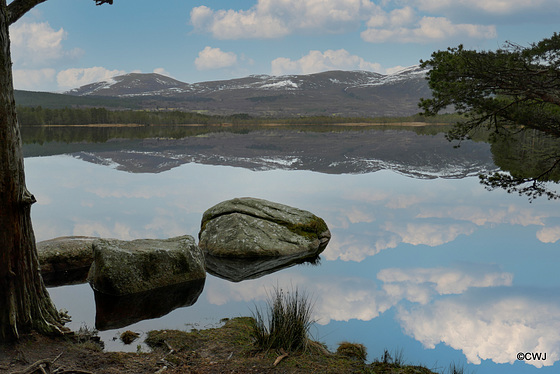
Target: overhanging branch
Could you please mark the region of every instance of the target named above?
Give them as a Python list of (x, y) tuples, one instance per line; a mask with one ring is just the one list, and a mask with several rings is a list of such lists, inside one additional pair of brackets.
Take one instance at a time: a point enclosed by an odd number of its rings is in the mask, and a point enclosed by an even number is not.
[[(25, 14), (34, 7), (39, 4), (48, 0), (13, 0), (7, 7), (7, 21), (9, 26), (18, 20)], [(97, 5), (101, 5), (106, 3), (113, 4), (113, 0), (94, 0)]]
[(12, 24), (18, 20), (26, 13), (38, 4), (43, 2), (47, 0), (15, 0), (9, 4), (7, 8), (7, 17), (8, 25)]

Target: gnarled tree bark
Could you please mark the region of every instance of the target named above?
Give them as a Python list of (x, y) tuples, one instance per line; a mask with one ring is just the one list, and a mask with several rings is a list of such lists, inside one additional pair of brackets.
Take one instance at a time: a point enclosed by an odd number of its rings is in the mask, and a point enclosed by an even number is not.
[(24, 166), (19, 127), (16, 116), (12, 77), (9, 32), (8, 25), (23, 14), (9, 12), (8, 8), (26, 3), (35, 5), (41, 1), (26, 1), (16, 0), (7, 7), (6, 0), (0, 0), (0, 341), (16, 340), (22, 332), (34, 330), (44, 333), (61, 333), (62, 324), (59, 314), (51, 300), (41, 277), (34, 234), (31, 223), (30, 210), (35, 198), (30, 194), (25, 185)]

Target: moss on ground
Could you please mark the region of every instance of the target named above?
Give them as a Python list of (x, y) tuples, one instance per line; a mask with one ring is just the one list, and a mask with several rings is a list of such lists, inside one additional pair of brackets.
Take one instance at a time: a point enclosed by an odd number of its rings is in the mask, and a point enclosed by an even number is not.
[[(249, 317), (241, 317), (227, 320), (224, 326), (220, 328), (188, 332), (172, 330), (150, 331), (146, 343), (156, 351), (160, 350), (166, 354), (166, 360), (174, 365), (167, 370), (172, 373), (188, 372), (195, 369), (199, 373), (218, 373), (223, 372), (240, 373), (253, 372), (266, 373), (270, 372), (279, 373), (307, 373), (336, 374), (340, 373), (393, 374), (435, 374), (428, 369), (421, 367), (378, 363), (366, 364), (363, 360), (352, 357), (348, 357), (347, 352), (341, 353), (331, 353), (320, 343), (312, 342), (312, 348), (307, 350), (303, 353), (288, 352), (288, 356), (284, 358), (274, 367), (274, 363), (284, 352), (273, 350), (264, 352), (256, 349), (251, 333), (255, 319)], [(365, 348), (361, 352), (360, 358), (365, 358)], [(362, 345), (353, 344), (358, 347)]]

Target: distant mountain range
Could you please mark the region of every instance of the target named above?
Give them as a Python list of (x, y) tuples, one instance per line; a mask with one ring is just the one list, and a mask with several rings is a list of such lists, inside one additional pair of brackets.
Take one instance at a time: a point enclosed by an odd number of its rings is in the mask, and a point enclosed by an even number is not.
[[(256, 116), (275, 116), (288, 117), (293, 116), (334, 115), (358, 117), (405, 116), (416, 114), (419, 110), (417, 104), (421, 97), (430, 97), (430, 92), (425, 77), (427, 72), (417, 65), (394, 74), (386, 75), (363, 71), (331, 71), (314, 74), (277, 76), (255, 75), (237, 79), (188, 84), (159, 74), (141, 74), (135, 73), (118, 76), (106, 81), (89, 84), (60, 94), (47, 94), (50, 101), (64, 100), (72, 106), (115, 106), (134, 109), (199, 111), (211, 114), (228, 114), (245, 113)], [(15, 101), (25, 101), (25, 105), (30, 105), (36, 97), (27, 92), (18, 92)]]
[(188, 163), (241, 167), (253, 170), (306, 170), (331, 174), (358, 174), (389, 170), (411, 177), (424, 179), (445, 178), (458, 179), (496, 170), (489, 143), (466, 141), (457, 150), (450, 144), (442, 133), (435, 135), (419, 135), (411, 131), (370, 129), (359, 131), (317, 132), (278, 128), (252, 131), (245, 133), (217, 132), (209, 133), (204, 136), (189, 136), (173, 139), (164, 135), (158, 138), (136, 139), (117, 138), (107, 142), (81, 142), (75, 143), (53, 142), (24, 144), (24, 154), (29, 157), (59, 154), (68, 154), (85, 161), (103, 165), (134, 173), (160, 173)]

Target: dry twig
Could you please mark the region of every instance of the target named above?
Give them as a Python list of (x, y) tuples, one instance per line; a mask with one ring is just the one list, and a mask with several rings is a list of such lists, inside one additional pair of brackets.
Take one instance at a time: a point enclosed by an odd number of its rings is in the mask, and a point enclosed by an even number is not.
[(283, 355), (278, 356), (274, 362), (273, 365), (274, 367), (278, 365), (281, 361), (283, 359), (287, 357), (288, 357), (288, 353), (282, 348), (280, 350), (282, 354)]

